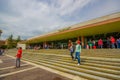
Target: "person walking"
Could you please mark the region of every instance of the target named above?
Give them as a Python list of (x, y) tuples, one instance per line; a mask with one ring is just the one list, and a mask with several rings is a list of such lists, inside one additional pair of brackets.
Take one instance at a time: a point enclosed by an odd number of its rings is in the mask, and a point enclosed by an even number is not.
[(80, 65), (80, 56), (81, 50), (81, 46), (79, 41), (76, 41), (77, 45), (76, 44), (75, 55), (75, 61), (77, 58), (78, 62), (78, 65)]
[(73, 52), (74, 54), (74, 49), (73, 44), (71, 40), (69, 40), (68, 45), (68, 49), (70, 52), (70, 53), (72, 60), (74, 59)]
[(19, 68), (20, 66), (20, 60), (22, 56), (22, 49), (23, 48), (19, 47), (16, 55), (16, 68)]

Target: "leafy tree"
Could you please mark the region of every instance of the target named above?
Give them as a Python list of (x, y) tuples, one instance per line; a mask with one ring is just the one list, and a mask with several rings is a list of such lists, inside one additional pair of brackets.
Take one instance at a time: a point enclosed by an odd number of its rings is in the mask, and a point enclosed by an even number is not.
[(21, 39), (19, 35), (17, 38), (18, 39), (13, 39), (13, 35), (12, 34), (8, 37), (7, 42), (7, 48), (16, 48), (18, 42), (22, 40)]
[(22, 41), (21, 40), (20, 36), (19, 35), (17, 39), (16, 38), (16, 42)]
[(8, 38), (8, 39), (11, 43), (13, 40), (13, 35), (11, 34)]
[(13, 48), (13, 35), (12, 34), (8, 37), (7, 42), (8, 48)]
[(1, 36), (2, 30), (0, 30), (0, 38)]

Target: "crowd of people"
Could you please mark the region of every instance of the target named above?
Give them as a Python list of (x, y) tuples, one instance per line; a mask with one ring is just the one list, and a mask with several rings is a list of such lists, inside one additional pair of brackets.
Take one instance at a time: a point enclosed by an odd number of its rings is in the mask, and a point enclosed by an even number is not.
[(116, 39), (112, 36), (108, 37), (107, 38), (105, 44), (102, 39), (101, 37), (96, 43), (95, 40), (90, 41), (92, 40), (89, 40), (86, 46), (86, 49), (93, 49), (100, 48), (100, 49), (104, 47), (105, 48), (120, 48), (120, 38)]
[[(78, 62), (78, 65), (82, 64), (79, 62), (81, 62), (80, 58), (81, 50), (81, 42), (79, 38), (78, 39), (76, 42), (76, 44), (72, 44), (74, 43), (70, 40), (68, 42), (68, 50), (70, 51), (70, 55), (72, 59), (72, 60), (76, 60), (77, 58)], [(112, 36), (110, 36), (110, 39), (108, 36), (106, 42), (107, 48), (119, 48), (120, 50), (120, 38), (116, 39)], [(103, 46), (104, 44), (102, 39), (100, 38), (97, 43), (93, 40), (92, 41), (90, 40), (86, 46), (87, 49), (92, 49), (101, 48), (99, 49), (103, 48)], [(75, 52), (75, 56), (74, 54)], [(96, 45), (97, 45), (97, 46), (96, 47)]]
[[(113, 36), (109, 36), (111, 37), (107, 37), (106, 39), (99, 38), (98, 40), (94, 39), (91, 40), (90, 38), (86, 43), (85, 42), (83, 47), (82, 43), (80, 43), (82, 46), (82, 48), (87, 49), (95, 49), (110, 48), (116, 48), (120, 49), (120, 38), (114, 38)], [(36, 50), (45, 49), (67, 49), (68, 46), (67, 43), (62, 44), (64, 43), (58, 44), (57, 43), (53, 45), (54, 44), (46, 43), (45, 44), (41, 44), (31, 45), (27, 46), (27, 49), (32, 49)], [(73, 47), (75, 43), (76, 42), (73, 42)]]

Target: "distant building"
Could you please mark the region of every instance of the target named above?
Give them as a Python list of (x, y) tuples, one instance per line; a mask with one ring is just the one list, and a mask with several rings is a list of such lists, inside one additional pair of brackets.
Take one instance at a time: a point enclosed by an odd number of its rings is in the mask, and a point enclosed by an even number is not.
[(5, 40), (0, 40), (0, 48), (3, 44), (4, 46), (6, 42)]
[(23, 50), (26, 49), (26, 44), (18, 43), (17, 44), (17, 48), (20, 47), (22, 47)]

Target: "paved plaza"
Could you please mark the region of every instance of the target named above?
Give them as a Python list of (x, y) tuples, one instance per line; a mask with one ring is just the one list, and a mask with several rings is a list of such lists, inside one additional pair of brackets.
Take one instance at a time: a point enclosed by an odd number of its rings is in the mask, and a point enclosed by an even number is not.
[(0, 56), (0, 80), (71, 80), (69, 79), (54, 73), (47, 71), (36, 66), (22, 61), (21, 66), (20, 68), (15, 68), (15, 59), (12, 58), (7, 56)]

